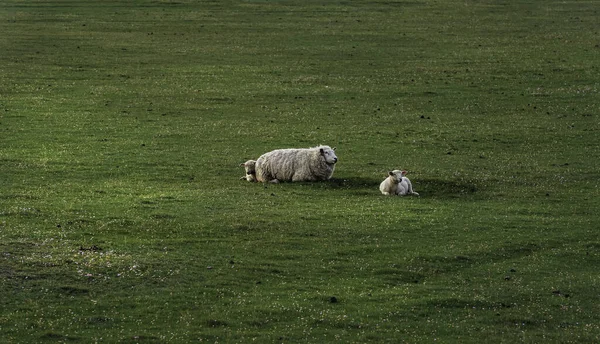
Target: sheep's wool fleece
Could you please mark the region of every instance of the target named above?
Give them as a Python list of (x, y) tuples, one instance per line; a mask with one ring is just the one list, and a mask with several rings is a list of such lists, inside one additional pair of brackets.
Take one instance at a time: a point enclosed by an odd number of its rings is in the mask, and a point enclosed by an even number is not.
[[(337, 159), (333, 150), (328, 146), (317, 146), (319, 147), (300, 149), (278, 149), (264, 154), (257, 159), (256, 166), (256, 176), (258, 181), (263, 182), (267, 182), (275, 180), (282, 181), (310, 181), (327, 180), (331, 178), (334, 170)], [(335, 158), (335, 161), (327, 162), (325, 155)], [(323, 150), (324, 154), (320, 152)]]
[(410, 180), (406, 177), (403, 177), (399, 184), (398, 183), (397, 195), (402, 196), (410, 194), (412, 194), (412, 188)]

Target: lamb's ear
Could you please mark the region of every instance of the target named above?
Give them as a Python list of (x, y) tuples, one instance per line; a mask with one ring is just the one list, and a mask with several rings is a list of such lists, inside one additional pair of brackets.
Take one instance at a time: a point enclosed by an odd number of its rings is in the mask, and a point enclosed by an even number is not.
[(388, 175), (393, 176), (394, 175), (393, 171), (389, 171), (388, 174)]
[(245, 166), (245, 163), (242, 163), (238, 166)]
[(336, 149), (336, 147), (333, 147), (332, 150), (335, 151)]
[(325, 154), (323, 153), (325, 153), (323, 148), (320, 148), (320, 154), (323, 155)]

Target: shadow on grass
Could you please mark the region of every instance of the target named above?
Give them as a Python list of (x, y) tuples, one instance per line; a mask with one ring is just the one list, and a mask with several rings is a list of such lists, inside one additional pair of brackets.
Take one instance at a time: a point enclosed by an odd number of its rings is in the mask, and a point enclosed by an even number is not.
[(44, 341), (53, 342), (77, 342), (81, 339), (78, 337), (74, 337), (61, 334), (53, 332), (48, 332), (41, 336), (40, 340)]
[(478, 188), (476, 184), (453, 180), (431, 179), (424, 179), (413, 182), (413, 186), (417, 192), (428, 195), (435, 198), (454, 198), (467, 195), (475, 194), (478, 190)]
[(333, 178), (324, 184), (331, 188), (348, 189), (355, 189), (359, 190), (368, 189), (374, 189), (378, 190), (380, 183), (383, 181), (369, 178), (355, 177), (350, 178)]
[[(479, 191), (479, 187), (473, 183), (453, 180), (433, 179), (418, 179), (411, 180), (414, 190), (419, 193), (422, 197), (447, 199), (445, 198), (456, 198), (475, 194)], [(370, 193), (376, 192), (379, 195), (379, 186), (383, 179), (379, 179), (358, 177), (352, 177), (350, 178), (333, 178), (326, 182), (322, 182), (314, 184), (321, 188), (336, 189), (341, 189), (357, 191), (366, 191)]]

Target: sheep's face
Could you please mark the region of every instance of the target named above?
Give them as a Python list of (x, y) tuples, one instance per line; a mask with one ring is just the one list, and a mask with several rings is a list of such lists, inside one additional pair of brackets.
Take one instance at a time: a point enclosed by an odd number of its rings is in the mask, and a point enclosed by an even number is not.
[(395, 184), (397, 184), (401, 182), (403, 177), (406, 175), (407, 171), (397, 170), (392, 170), (394, 171), (389, 171), (388, 173), (391, 178), (392, 182)]
[(338, 159), (335, 153), (335, 148), (331, 148), (327, 146), (324, 146), (320, 148), (320, 152), (321, 154), (324, 158), (327, 163), (328, 164), (332, 165), (336, 163), (337, 163)]
[(239, 165), (244, 167), (247, 174), (255, 173), (255, 169), (256, 161), (254, 160), (249, 160), (244, 163), (243, 163)]

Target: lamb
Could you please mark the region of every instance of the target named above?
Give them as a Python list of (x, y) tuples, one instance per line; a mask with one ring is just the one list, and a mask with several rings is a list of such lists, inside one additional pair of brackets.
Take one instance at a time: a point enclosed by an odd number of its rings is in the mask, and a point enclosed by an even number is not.
[(380, 184), (379, 188), (383, 195), (397, 195), (399, 187), (399, 185), (402, 181), (403, 176), (402, 175), (402, 171), (398, 170), (388, 171), (388, 177)]
[(412, 195), (419, 196), (419, 194), (413, 190), (412, 184), (410, 180), (406, 177), (405, 176), (407, 173), (407, 171), (402, 171), (402, 179), (400, 183), (399, 182), (398, 193), (396, 193), (400, 196), (408, 195)]
[(250, 182), (255, 182), (257, 181), (256, 176), (256, 168), (255, 170), (256, 161), (254, 160), (249, 160), (239, 165), (242, 166), (245, 168), (246, 175), (241, 177), (240, 178), (240, 179), (244, 179)]
[(406, 177), (407, 171), (401, 170), (394, 170), (389, 172), (388, 173), (388, 177), (381, 183), (379, 188), (383, 195), (396, 195), (400, 196), (409, 195), (420, 195), (413, 190), (411, 181)]
[(256, 179), (260, 182), (266, 182), (277, 183), (281, 181), (316, 181), (327, 180), (331, 178), (338, 159), (335, 153), (335, 149), (328, 146), (321, 145), (313, 148), (291, 149), (279, 149), (268, 152), (260, 156), (256, 162)]

